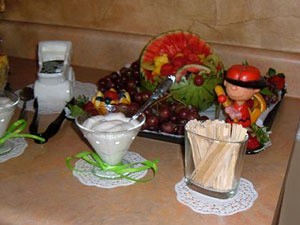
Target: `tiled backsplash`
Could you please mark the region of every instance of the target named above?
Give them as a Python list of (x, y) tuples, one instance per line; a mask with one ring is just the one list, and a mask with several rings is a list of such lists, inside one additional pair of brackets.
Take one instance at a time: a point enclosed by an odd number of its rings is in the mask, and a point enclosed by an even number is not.
[(25, 58), (36, 59), (36, 49), (39, 41), (48, 40), (70, 40), (73, 44), (72, 64), (115, 71), (125, 64), (137, 60), (143, 48), (152, 37), (166, 31), (177, 29), (189, 30), (200, 35), (205, 40), (209, 42), (220, 56), (226, 67), (246, 60), (260, 68), (262, 73), (266, 72), (269, 67), (273, 67), (279, 72), (286, 73), (288, 88), (287, 95), (300, 98), (300, 79), (298, 74), (300, 70), (300, 32), (298, 28), (300, 24), (299, 5), (296, 1), (287, 1), (283, 4), (279, 1), (271, 0), (249, 1), (224, 0), (218, 1), (200, 1), (196, 0), (180, 1), (169, 0), (159, 1), (124, 0), (120, 1), (92, 0), (87, 1), (53, 0), (38, 1), (34, 0), (11, 0), (6, 2), (5, 12), (0, 14), (0, 34), (4, 40), (4, 49), (8, 55)]
[[(73, 44), (72, 64), (82, 66), (114, 71), (119, 69), (124, 65), (132, 62), (138, 59), (143, 48), (152, 37), (146, 36), (112, 32), (108, 32), (61, 27), (37, 25), (36, 24), (8, 23), (1, 23), (0, 34), (2, 29), (6, 31), (5, 44), (5, 49), (10, 55), (25, 58), (36, 59), (36, 51), (38, 42), (44, 40), (70, 40)], [(233, 64), (240, 63), (246, 59), (249, 63), (257, 66), (263, 73), (267, 72), (269, 67), (273, 67), (279, 72), (285, 73), (288, 87), (287, 96), (291, 96), (300, 98), (300, 78), (299, 74), (300, 68), (300, 54), (296, 53), (288, 53), (284, 52), (251, 48), (220, 44), (210, 43), (214, 50), (221, 58), (227, 67)]]

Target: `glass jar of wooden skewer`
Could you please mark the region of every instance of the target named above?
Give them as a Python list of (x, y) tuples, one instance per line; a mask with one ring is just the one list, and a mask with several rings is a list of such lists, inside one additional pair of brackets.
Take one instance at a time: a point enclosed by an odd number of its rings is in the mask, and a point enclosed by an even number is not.
[(216, 198), (225, 199), (233, 197), (237, 192), (242, 172), (244, 159), (248, 138), (247, 129), (238, 124), (230, 124), (223, 121), (215, 120), (208, 120), (204, 121), (190, 120), (185, 127), (185, 180), (188, 187), (200, 193)]

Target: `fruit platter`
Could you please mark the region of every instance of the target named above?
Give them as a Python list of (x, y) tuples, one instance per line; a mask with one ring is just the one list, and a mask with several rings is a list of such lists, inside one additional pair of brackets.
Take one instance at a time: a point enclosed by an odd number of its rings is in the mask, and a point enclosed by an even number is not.
[[(224, 119), (224, 115), (219, 103), (215, 90), (216, 85), (222, 85), (226, 70), (220, 58), (215, 54), (210, 46), (196, 34), (186, 31), (177, 30), (164, 33), (154, 38), (148, 42), (142, 51), (139, 59), (116, 70), (97, 80), (98, 93), (91, 98), (80, 96), (76, 99), (75, 104), (68, 106), (71, 112), (71, 116), (75, 116), (83, 112), (89, 113), (93, 115), (104, 114), (112, 106), (119, 111), (123, 112), (130, 116), (134, 115), (137, 111), (149, 98), (157, 86), (169, 76), (174, 75), (176, 80), (169, 89), (167, 93), (155, 102), (144, 111), (146, 117), (146, 121), (141, 130), (139, 136), (165, 141), (184, 144), (184, 127), (187, 122), (191, 120)], [(254, 132), (251, 136), (257, 143), (253, 144), (251, 151), (254, 153), (263, 148), (269, 140), (268, 134), (264, 141), (259, 140), (269, 132), (276, 112), (276, 107), (285, 93), (285, 83), (284, 74), (278, 72), (274, 69), (270, 68), (264, 76), (267, 86), (261, 89), (260, 94), (265, 101), (266, 113), (262, 115), (260, 122), (259, 132)], [(254, 107), (255, 103), (251, 98), (248, 102), (249, 107)]]

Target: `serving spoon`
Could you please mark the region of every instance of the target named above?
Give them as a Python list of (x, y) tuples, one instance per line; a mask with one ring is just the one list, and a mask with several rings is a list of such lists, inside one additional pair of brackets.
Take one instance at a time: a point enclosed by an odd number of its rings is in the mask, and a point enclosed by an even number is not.
[(130, 121), (138, 118), (140, 114), (142, 114), (146, 108), (147, 108), (165, 94), (174, 83), (176, 78), (174, 75), (169, 75), (166, 79), (159, 84), (153, 92), (151, 96), (149, 98), (140, 108), (130, 119)]
[(19, 117), (19, 119), (23, 119), (27, 120), (27, 115), (26, 108), (27, 102), (33, 99), (34, 97), (34, 92), (33, 88), (29, 87), (24, 87), (21, 91), (19, 95), (21, 101), (22, 99), (23, 103), (21, 111)]

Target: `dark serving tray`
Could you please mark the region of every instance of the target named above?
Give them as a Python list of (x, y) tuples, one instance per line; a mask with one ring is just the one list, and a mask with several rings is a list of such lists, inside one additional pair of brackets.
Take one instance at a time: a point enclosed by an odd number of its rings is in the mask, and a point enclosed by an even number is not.
[[(174, 135), (163, 133), (156, 132), (144, 130), (141, 130), (138, 135), (138, 136), (152, 139), (174, 143), (183, 145), (184, 143), (184, 136), (182, 135)], [(268, 131), (269, 129), (270, 131), (279, 108), (282, 100), (286, 92), (287, 91), (283, 91), (281, 97), (281, 99), (268, 114), (265, 119), (263, 123), (264, 126), (267, 127)]]
[(276, 116), (279, 108), (281, 104), (283, 98), (286, 92), (285, 90), (282, 92), (281, 99), (274, 107), (269, 113), (268, 115), (264, 121), (264, 123), (263, 123), (265, 127), (267, 127), (270, 131)]
[(184, 136), (180, 135), (171, 135), (163, 133), (155, 132), (144, 130), (143, 130), (139, 132), (138, 136), (142, 137), (151, 138), (149, 139), (154, 139), (162, 141), (170, 142), (180, 144), (184, 144)]

